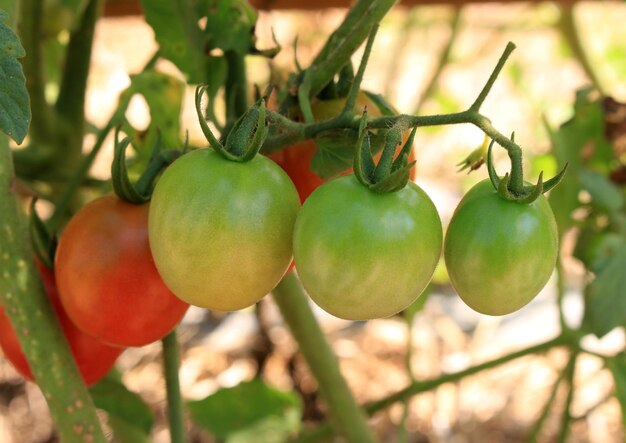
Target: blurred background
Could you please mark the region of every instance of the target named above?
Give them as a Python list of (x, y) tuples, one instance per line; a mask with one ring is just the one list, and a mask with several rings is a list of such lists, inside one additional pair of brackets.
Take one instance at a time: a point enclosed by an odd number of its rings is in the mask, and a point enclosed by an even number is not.
[[(517, 142), (524, 148), (527, 180), (534, 181), (542, 169), (554, 176), (557, 166), (550, 154), (550, 132), (572, 117), (576, 91), (589, 85), (618, 101), (626, 101), (626, 4), (622, 1), (567, 3), (537, 2), (405, 5), (396, 6), (381, 24), (363, 84), (364, 88), (384, 95), (402, 113), (434, 114), (461, 111), (469, 106), (488, 77), (509, 40), (518, 45), (481, 110), (504, 135), (515, 131)], [(449, 284), (444, 267), (440, 265), (423, 307), (410, 322), (403, 316), (354, 324), (315, 310), (341, 363), (341, 368), (359, 402), (374, 401), (406, 386), (413, 378), (421, 380), (452, 372), (558, 335), (557, 281), (554, 277), (535, 300), (516, 314), (495, 318), (474, 313), (460, 301)], [(559, 349), (525, 357), (415, 396), (373, 416), (371, 422), (383, 442), (524, 442), (551, 395), (555, 401), (538, 441), (558, 441), (567, 389), (551, 390), (567, 363), (567, 353)], [(255, 377), (261, 368), (266, 381), (277, 389), (298, 391), (302, 395), (304, 422), (315, 423), (326, 417), (324, 407), (317, 395), (315, 384), (270, 296), (256, 308), (225, 315), (192, 308), (178, 330), (182, 348), (181, 385), (185, 399), (197, 399)], [(157, 48), (153, 31), (136, 9), (110, 5), (97, 25), (87, 99), (87, 119), (98, 127), (104, 126), (117, 106), (118, 95), (131, 84), (129, 76), (142, 70)], [(418, 174), (416, 181), (433, 199), (445, 224), (465, 191), (488, 175), (484, 167), (468, 175), (455, 166), (483, 142), (483, 133), (471, 125), (419, 129), (415, 141)], [(340, 7), (314, 10), (261, 10), (256, 32), (260, 49), (273, 46), (272, 32), (283, 49), (271, 63), (260, 57), (247, 58), (249, 81), (261, 85), (294, 69), (293, 41), (298, 36), (297, 59), (306, 67), (347, 12)], [(599, 357), (587, 353), (580, 355), (573, 379), (577, 389), (570, 408), (572, 418), (567, 442), (624, 442), (623, 420), (612, 376)], [(57, 442), (44, 400), (36, 385), (24, 382), (7, 361), (0, 358), (0, 443)], [(165, 419), (165, 389), (160, 358), (160, 343), (125, 351), (117, 364), (126, 386), (144, 399), (157, 416), (152, 441), (169, 442)], [(565, 321), (574, 325), (581, 321), (586, 270), (572, 255), (574, 239), (566, 236), (562, 251)], [(181, 128), (189, 133), (191, 145), (205, 145), (193, 106), (193, 87), (188, 87), (184, 97)], [(592, 352), (613, 355), (624, 350), (624, 331), (619, 327), (599, 340), (590, 335), (585, 342)], [(127, 116), (136, 128), (147, 127), (150, 120), (149, 107), (139, 94), (132, 99)], [(112, 155), (112, 137), (101, 152), (92, 172), (96, 178), (109, 178)], [(189, 442), (216, 442), (209, 434), (194, 426)], [(159, 59), (157, 69), (184, 79), (172, 63)], [(509, 167), (504, 150), (496, 152), (496, 167), (503, 172)], [(54, 97), (56, 85), (52, 80), (46, 93)], [(86, 137), (85, 147), (93, 145), (93, 138)], [(60, 44), (68, 37), (61, 32), (58, 37)]]

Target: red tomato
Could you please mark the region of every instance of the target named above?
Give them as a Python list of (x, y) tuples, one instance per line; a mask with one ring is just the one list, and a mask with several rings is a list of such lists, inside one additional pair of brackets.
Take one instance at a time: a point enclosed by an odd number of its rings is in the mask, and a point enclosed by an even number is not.
[(166, 287), (155, 266), (148, 243), (148, 216), (149, 204), (136, 205), (128, 203), (111, 194), (95, 200), (83, 207), (70, 221), (60, 239), (55, 258), (55, 269), (61, 301), (70, 319), (84, 332), (104, 342), (120, 346), (141, 346), (159, 339), (169, 333), (183, 317), (189, 305), (178, 298)]
[[(111, 370), (118, 356), (122, 353), (124, 349), (107, 345), (81, 332), (70, 320), (61, 305), (53, 271), (38, 263), (39, 271), (43, 281), (45, 290), (51, 302), (69, 345), (74, 358), (85, 383), (91, 385), (97, 382)], [(4, 310), (0, 307), (0, 344), (6, 357), (24, 378), (33, 381), (33, 376), (26, 358), (23, 353), (16, 334)]]
[[(302, 204), (310, 194), (325, 181), (310, 169), (310, 163), (317, 150), (314, 140), (310, 139), (287, 147), (279, 151), (270, 154), (269, 157), (277, 163), (289, 176), (297, 188)], [(339, 114), (343, 109), (346, 98), (327, 100), (320, 100), (312, 103), (312, 109), (315, 119), (319, 121), (327, 120)], [(384, 115), (383, 111), (362, 91), (358, 94), (354, 112), (360, 114), (365, 106), (370, 117), (378, 117)], [(414, 154), (412, 149), (409, 158), (409, 162), (414, 161)], [(415, 166), (411, 170), (411, 181), (415, 176)], [(352, 168), (345, 171), (342, 175), (352, 173)], [(397, 148), (396, 155), (401, 150), (402, 144)], [(408, 136), (408, 132), (403, 141), (404, 144)], [(379, 160), (380, 152), (375, 158)]]

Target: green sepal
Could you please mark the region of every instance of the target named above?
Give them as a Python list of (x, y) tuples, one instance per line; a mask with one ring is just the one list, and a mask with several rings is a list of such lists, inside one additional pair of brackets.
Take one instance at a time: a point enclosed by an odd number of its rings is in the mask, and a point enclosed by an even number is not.
[(493, 164), (492, 155), (492, 150), (495, 140), (491, 140), (489, 144), (487, 156), (487, 166), (489, 178), (495, 190), (499, 188), (500, 179), (496, 172)]
[(202, 97), (209, 87), (207, 86), (200, 85), (196, 87), (195, 94), (195, 106), (197, 114), (201, 129), (211, 147), (212, 147), (221, 153), (224, 149), (224, 147), (214, 135), (210, 129), (204, 117), (201, 104)]
[(404, 188), (410, 179), (410, 171), (416, 162), (407, 163), (412, 146), (416, 131), (416, 127), (413, 128), (409, 137), (394, 161), (393, 156), (397, 142), (398, 131), (393, 131), (394, 135), (386, 137), (385, 146), (381, 159), (376, 166), (371, 150), (370, 139), (367, 129), (367, 115), (365, 111), (360, 123), (358, 144), (354, 159), (354, 173), (359, 182), (376, 193), (394, 192)]
[(543, 191), (544, 193), (549, 191), (555, 187), (560, 183), (564, 176), (569, 165), (569, 163), (565, 163), (565, 164), (561, 171), (554, 177), (543, 183)]
[(511, 201), (515, 200), (515, 196), (511, 193), (508, 187), (510, 181), (510, 177), (509, 173), (506, 173), (504, 177), (499, 181), (498, 189), (497, 190), (500, 196), (501, 196), (507, 200), (511, 200)]
[(236, 122), (226, 139), (224, 152), (221, 152), (227, 159), (239, 162), (245, 162), (250, 160), (258, 153), (268, 134), (269, 129), (266, 123), (266, 115), (265, 100), (261, 99), (254, 105), (247, 110)]
[(149, 200), (149, 196), (140, 193), (130, 179), (128, 173), (128, 169), (126, 161), (126, 151), (131, 142), (131, 137), (126, 137), (120, 142), (118, 138), (119, 134), (119, 128), (115, 133), (114, 156), (111, 168), (113, 190), (117, 196), (126, 201), (135, 204), (145, 203)]
[[(490, 180), (493, 186), (503, 198), (523, 204), (529, 204), (536, 200), (539, 196), (555, 187), (562, 179), (567, 169), (567, 163), (562, 170), (554, 177), (543, 183), (543, 171), (539, 174), (538, 182), (534, 185), (524, 185), (522, 193), (514, 193), (510, 190), (509, 185), (510, 178), (508, 173), (502, 178), (499, 177), (493, 164), (492, 151), (495, 140), (492, 140), (489, 145), (487, 155), (487, 167)], [(513, 133), (510, 140), (515, 138)]]
[(375, 192), (380, 193), (395, 192), (404, 188), (410, 179), (410, 170), (416, 162), (414, 161), (398, 169), (380, 181), (377, 182), (370, 185), (369, 188)]
[(524, 189), (530, 191), (526, 197), (519, 200), (520, 203), (531, 203), (537, 199), (543, 192), (543, 171), (541, 171), (539, 175), (538, 181), (535, 186), (525, 186)]
[(52, 269), (54, 265), (54, 258), (57, 244), (57, 240), (55, 236), (51, 234), (37, 213), (35, 206), (37, 200), (35, 197), (31, 203), (30, 207), (29, 222), (29, 230), (32, 247), (35, 255), (40, 262), (50, 269)]
[(354, 161), (353, 170), (356, 177), (363, 185), (368, 187), (373, 177), (376, 168), (371, 151), (370, 138), (367, 129), (367, 112), (364, 110), (359, 127), (359, 135), (357, 143), (357, 149), (354, 156)]
[[(404, 168), (407, 163), (413, 146), (415, 135), (417, 130), (417, 126), (414, 126), (407, 140), (402, 149), (397, 157), (394, 161), (392, 165), (391, 171), (394, 172), (400, 168)], [(412, 167), (417, 161), (413, 161), (410, 165)]]
[(391, 175), (394, 157), (397, 146), (401, 143), (402, 135), (402, 131), (395, 127), (392, 127), (386, 132), (383, 150), (374, 174), (375, 180), (380, 181)]
[(130, 203), (137, 204), (141, 204), (150, 200), (156, 177), (160, 174), (163, 169), (170, 164), (186, 151), (188, 138), (183, 151), (173, 149), (161, 150), (161, 142), (160, 133), (157, 133), (157, 139), (153, 148), (151, 154), (147, 167), (135, 183), (130, 180), (126, 160), (126, 151), (131, 141), (131, 137), (127, 137), (119, 142), (119, 128), (115, 135), (114, 158), (112, 164), (112, 183), (115, 194), (122, 199)]

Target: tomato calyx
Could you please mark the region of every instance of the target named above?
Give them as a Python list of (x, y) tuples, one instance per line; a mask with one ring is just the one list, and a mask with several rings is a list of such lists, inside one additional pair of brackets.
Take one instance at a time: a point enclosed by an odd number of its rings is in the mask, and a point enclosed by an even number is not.
[(130, 136), (119, 141), (119, 128), (115, 132), (114, 157), (111, 168), (112, 182), (113, 188), (116, 195), (123, 200), (133, 204), (140, 204), (148, 202), (150, 200), (155, 180), (162, 170), (183, 153), (174, 149), (161, 150), (160, 135), (157, 136), (157, 140), (153, 149), (147, 166), (145, 170), (138, 180), (134, 183), (130, 180), (126, 158), (126, 151), (132, 140)]
[(207, 90), (207, 86), (197, 86), (195, 94), (195, 106), (199, 121), (202, 131), (210, 145), (225, 158), (231, 161), (238, 162), (246, 162), (251, 160), (259, 151), (268, 134), (269, 129), (266, 123), (266, 112), (265, 101), (262, 97), (237, 120), (227, 136), (224, 145), (215, 137), (203, 116), (201, 105), (201, 100), (203, 95)]
[[(562, 179), (567, 169), (567, 163), (562, 170), (554, 177), (544, 182), (543, 179), (543, 170), (539, 175), (536, 185), (523, 185), (521, 191), (514, 190), (511, 186), (511, 176), (517, 171), (513, 171), (517, 165), (513, 163), (511, 174), (507, 173), (502, 177), (498, 176), (493, 164), (492, 151), (495, 140), (492, 140), (489, 145), (487, 155), (487, 167), (490, 180), (494, 188), (502, 198), (524, 204), (529, 204), (535, 201), (539, 196), (555, 187)], [(514, 141), (514, 135), (513, 133), (510, 140)], [(521, 175), (521, 171), (517, 172)]]
[(354, 158), (354, 173), (359, 182), (376, 193), (383, 193), (399, 191), (404, 188), (410, 179), (410, 171), (416, 162), (408, 162), (417, 127), (413, 128), (408, 138), (397, 157), (394, 159), (395, 148), (402, 143), (402, 134), (407, 129), (401, 120), (386, 132), (383, 151), (377, 165), (373, 158), (369, 133), (367, 129), (367, 111), (365, 111), (361, 119), (357, 148)]

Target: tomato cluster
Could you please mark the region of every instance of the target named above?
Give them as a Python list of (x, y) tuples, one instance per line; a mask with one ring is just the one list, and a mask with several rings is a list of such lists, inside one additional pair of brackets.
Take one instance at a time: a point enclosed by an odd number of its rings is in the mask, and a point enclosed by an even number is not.
[[(40, 267), (45, 286), (85, 381), (90, 384), (104, 376), (124, 347), (144, 345), (164, 337), (182, 318), (190, 304), (215, 310), (230, 311), (250, 307), (273, 289), (288, 270), (293, 257), (301, 282), (313, 300), (326, 311), (344, 319), (361, 320), (392, 316), (412, 304), (429, 284), (443, 249), (450, 280), (462, 299), (476, 312), (501, 316), (523, 307), (538, 293), (552, 273), (558, 251), (558, 238), (554, 216), (545, 198), (540, 195), (532, 203), (506, 200), (487, 179), (468, 192), (455, 211), (445, 237), (437, 210), (428, 195), (411, 180), (406, 183), (408, 166), (404, 164), (401, 186), (378, 187), (380, 175), (369, 174), (373, 182), (365, 181), (361, 170), (355, 176), (349, 170), (326, 182), (309, 169), (317, 148), (311, 140), (269, 155), (258, 155), (244, 158), (222, 152), (219, 148), (193, 150), (178, 158), (163, 173), (155, 186), (150, 203), (131, 204), (111, 194), (94, 200), (77, 212), (61, 235), (55, 258), (55, 271)], [(0, 342), (7, 356), (26, 378), (33, 377), (5, 313), (0, 310)], [(345, 98), (313, 103), (314, 118), (327, 121), (345, 107)], [(367, 106), (372, 117), (384, 113), (366, 94), (360, 93), (355, 112)], [(385, 178), (401, 177), (388, 171)]]

